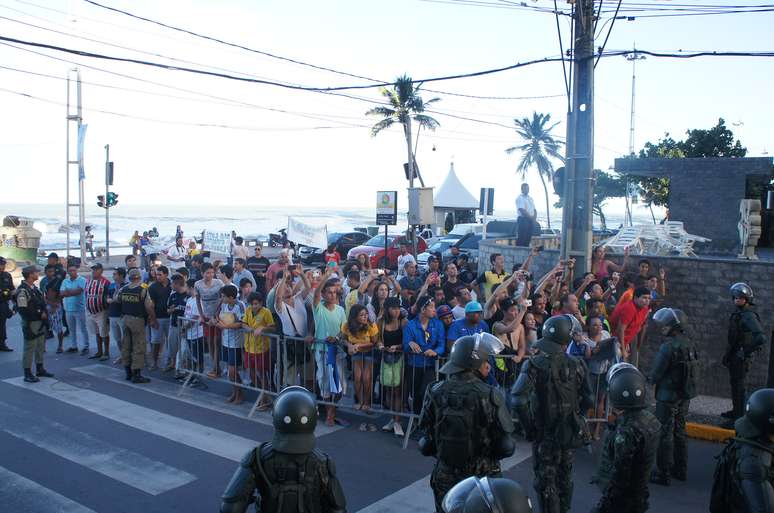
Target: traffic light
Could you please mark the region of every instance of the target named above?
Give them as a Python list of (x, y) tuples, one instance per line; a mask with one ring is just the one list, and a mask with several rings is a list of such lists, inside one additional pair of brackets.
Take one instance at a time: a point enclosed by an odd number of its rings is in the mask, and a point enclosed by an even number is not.
[(97, 198), (98, 200), (97, 205), (102, 208), (106, 208), (105, 200), (105, 196), (103, 195), (98, 195)]
[(107, 206), (110, 207), (114, 206), (117, 204), (117, 200), (118, 196), (116, 193), (112, 192), (108, 192), (107, 195)]

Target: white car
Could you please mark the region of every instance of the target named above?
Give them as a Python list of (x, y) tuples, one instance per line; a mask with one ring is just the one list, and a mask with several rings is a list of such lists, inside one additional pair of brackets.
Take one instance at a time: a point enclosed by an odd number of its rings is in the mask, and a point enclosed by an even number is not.
[(452, 239), (459, 240), (469, 233), (481, 234), (483, 231), (483, 224), (475, 223), (461, 223), (455, 225), (451, 231), (445, 235), (434, 237), (430, 239), (426, 239), (429, 245), (431, 245), (436, 242), (446, 239)]

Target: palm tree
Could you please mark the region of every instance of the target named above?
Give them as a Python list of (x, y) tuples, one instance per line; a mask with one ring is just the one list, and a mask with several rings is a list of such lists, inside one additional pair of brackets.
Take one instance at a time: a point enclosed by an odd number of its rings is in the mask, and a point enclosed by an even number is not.
[(517, 170), (523, 180), (531, 167), (536, 167), (544, 189), (548, 227), (551, 228), (549, 197), (546, 180), (552, 181), (554, 169), (551, 158), (564, 162), (564, 157), (558, 153), (562, 143), (554, 138), (551, 132), (559, 123), (555, 123), (547, 127), (551, 119), (550, 114), (545, 114), (534, 112), (532, 118), (525, 117), (521, 119), (514, 119), (515, 129), (522, 140), (522, 145), (510, 147), (504, 151), (509, 154), (519, 150), (522, 154)]
[[(383, 118), (371, 128), (371, 135), (375, 137), (380, 132), (396, 123), (402, 124), (407, 146), (408, 156), (408, 169), (415, 169), (414, 156), (416, 146), (412, 152), (412, 120), (418, 123), (420, 127), (434, 131), (440, 124), (437, 120), (423, 113), (425, 111), (425, 107), (440, 100), (440, 98), (433, 98), (424, 102), (419, 94), (420, 85), (414, 86), (412, 79), (405, 74), (397, 79), (392, 89), (382, 88), (381, 93), (388, 101), (388, 105), (374, 107), (365, 113), (368, 115), (377, 115)], [(413, 186), (413, 173), (409, 173), (410, 186)], [(423, 188), (424, 182), (418, 172), (416, 173)]]

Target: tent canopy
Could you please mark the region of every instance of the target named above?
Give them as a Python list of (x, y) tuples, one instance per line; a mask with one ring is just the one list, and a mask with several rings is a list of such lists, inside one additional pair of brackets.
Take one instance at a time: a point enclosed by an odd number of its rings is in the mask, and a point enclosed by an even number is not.
[(437, 188), (434, 198), (434, 208), (477, 209), (479, 206), (479, 202), (464, 186), (456, 175), (452, 161), (448, 174), (442, 184)]

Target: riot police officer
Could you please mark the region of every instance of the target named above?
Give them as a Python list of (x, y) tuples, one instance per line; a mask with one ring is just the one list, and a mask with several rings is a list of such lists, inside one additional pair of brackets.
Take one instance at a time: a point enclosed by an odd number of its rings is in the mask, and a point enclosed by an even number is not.
[(262, 513), (346, 513), (346, 502), (340, 483), (337, 478), (333, 461), (324, 453), (316, 449), (314, 432), (317, 421), (317, 408), (314, 397), (303, 387), (293, 386), (285, 389), (278, 395), (274, 403), (272, 413), (275, 431), (271, 442), (265, 442), (245, 455), (222, 496), (221, 513), (244, 513), (255, 498), (253, 494), (257, 490), (259, 495), (258, 510)]
[[(728, 344), (722, 362), (729, 370), (733, 409), (723, 413), (723, 417), (734, 420), (741, 417), (744, 413), (744, 406), (746, 398), (746, 376), (752, 362), (752, 356), (766, 343), (766, 338), (761, 327), (759, 316), (752, 308), (754, 297), (753, 290), (746, 283), (737, 283), (731, 286), (730, 290), (736, 309), (730, 317), (728, 335)], [(734, 426), (732, 421), (726, 424), (730, 427)]]
[(532, 513), (533, 509), (530, 498), (521, 486), (516, 482), (508, 479), (483, 477), (485, 478), (470, 477), (456, 485), (447, 493), (443, 500), (442, 507), (443, 513)]
[[(735, 422), (736, 437), (731, 439), (718, 459), (712, 493), (710, 511), (728, 513), (774, 513), (774, 421), (774, 389), (768, 388), (758, 390), (751, 395), (747, 403), (745, 415)], [(718, 479), (718, 476), (726, 476), (726, 479)]]
[[(22, 322), (22, 330), (24, 341), (23, 366), (25, 382), (34, 383), (39, 381), (39, 377), (53, 377), (54, 375), (45, 370), (43, 363), (43, 357), (46, 335), (48, 329), (46, 303), (40, 290), (35, 284), (39, 276), (39, 269), (34, 265), (25, 267), (22, 271), (23, 280), (17, 292), (17, 306)], [(32, 374), (32, 364), (34, 358), (36, 365), (36, 374)]]
[(448, 377), (427, 387), (418, 427), (425, 433), (418, 444), (423, 455), (437, 457), (436, 464), (431, 475), (431, 486), (435, 497), (436, 511), (441, 512), (443, 498), (453, 486), (470, 476), (483, 476), (498, 477), (502, 475), (499, 460), (513, 455), (515, 446), (512, 436), (514, 426), (504, 398), (500, 392), (484, 382), (491, 370), (489, 357), (500, 352), (503, 347), (500, 340), (486, 332), (474, 335), (461, 337), (454, 342), (448, 362), (439, 370)]
[(646, 379), (636, 367), (627, 363), (620, 363), (613, 366), (608, 372), (608, 396), (616, 417), (614, 429), (609, 430), (604, 442), (599, 481), (603, 494), (598, 504), (592, 511), (596, 513), (642, 513), (648, 510), (648, 479), (656, 459), (660, 427), (660, 423), (646, 407)]
[(672, 477), (681, 481), (687, 480), (687, 452), (685, 424), (690, 402), (696, 395), (696, 388), (698, 377), (698, 352), (694, 343), (687, 338), (685, 331), (687, 317), (681, 310), (670, 308), (661, 308), (654, 314), (652, 320), (659, 326), (664, 339), (656, 356), (648, 381), (655, 385), (656, 407), (656, 416), (661, 425), (661, 429), (657, 459), (657, 468), (650, 477), (652, 483), (668, 486)]
[(512, 402), (528, 440), (533, 442), (533, 465), (535, 476), (534, 484), (543, 513), (566, 513), (570, 508), (573, 488), (572, 473), (574, 450), (588, 442), (589, 438), (585, 420), (581, 414), (595, 405), (586, 376), (586, 367), (582, 360), (567, 355), (565, 351), (570, 340), (573, 323), (570, 315), (560, 315), (548, 319), (543, 326), (543, 337), (535, 343), (538, 353), (525, 362), (518, 378), (511, 390)]
[(6, 343), (7, 338), (6, 323), (7, 319), (11, 317), (13, 313), (10, 306), (9, 302), (13, 297), (15, 289), (11, 275), (5, 271), (6, 261), (5, 257), (0, 257), (0, 352), (8, 352), (13, 351)]

